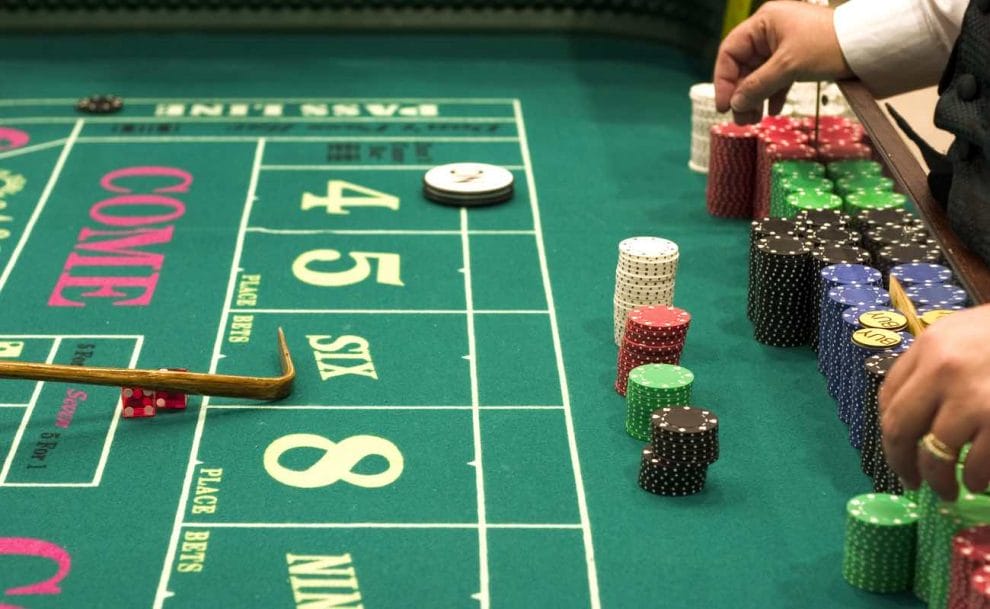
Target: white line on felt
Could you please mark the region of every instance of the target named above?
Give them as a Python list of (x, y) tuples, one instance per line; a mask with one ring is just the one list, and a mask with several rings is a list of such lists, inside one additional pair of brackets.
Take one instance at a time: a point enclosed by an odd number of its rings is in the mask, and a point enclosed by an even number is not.
[(183, 522), (181, 526), (185, 528), (217, 528), (240, 529), (469, 529), (523, 529), (546, 530), (581, 530), (582, 524), (550, 523), (489, 523), (482, 527), (477, 523), (473, 522), (457, 523), (429, 523), (361, 522), (305, 523), (244, 522)]
[[(356, 142), (399, 142), (452, 143), (466, 142), (473, 143), (514, 143), (518, 141), (517, 136), (436, 136), (432, 137), (414, 136), (272, 136), (265, 139), (273, 143), (317, 143)], [(124, 144), (168, 143), (250, 143), (256, 141), (257, 137), (247, 136), (222, 136), (216, 135), (194, 136), (101, 136), (91, 135), (79, 138), (79, 143), (92, 144), (103, 144), (107, 143)], [(44, 123), (67, 123), (69, 120), (11, 120), (4, 123), (22, 123), (27, 124)]]
[(75, 124), (56, 162), (51, 174), (35, 207), (25, 226), (24, 231), (13, 251), (6, 267), (0, 277), (0, 292), (2, 292), (15, 266), (17, 261), (31, 234), (41, 214), (51, 195), (68, 159), (69, 155), (75, 144), (83, 127), (84, 123), (83, 119), (75, 119)]
[(462, 253), (462, 270), (464, 281), (467, 333), (467, 343), (472, 413), (472, 426), (474, 453), (472, 464), (475, 469), (478, 523), (479, 567), (479, 591), (475, 597), (479, 600), (481, 609), (487, 609), (489, 605), (489, 566), (487, 532), (486, 528), (487, 518), (485, 495), (480, 416), (477, 357), (470, 243), (468, 228), (468, 209), (460, 208), (460, 217)]
[[(256, 233), (282, 235), (321, 235), (325, 234), (348, 235), (426, 235), (430, 236), (441, 235), (459, 236), (462, 231), (456, 230), (376, 229), (278, 229), (252, 226), (247, 228), (248, 232)], [(535, 234), (533, 230), (470, 230), (468, 235), (518, 235), (527, 236)]]
[[(35, 385), (33, 392), (28, 405), (25, 409), (20, 423), (13, 439), (6, 459), (0, 472), (0, 486), (4, 486), (18, 449), (35, 408), (45, 382), (38, 381)], [(45, 363), (52, 363), (56, 356), (61, 343), (61, 338), (56, 338), (53, 342), (45, 361)]]
[[(423, 103), (473, 105), (496, 105), (501, 104), (510, 105), (516, 100), (512, 98), (360, 98), (351, 97), (331, 98), (302, 97), (294, 98), (260, 98), (227, 97), (177, 98), (127, 97), (124, 103), (128, 105), (155, 105), (163, 103), (208, 103), (212, 102), (260, 104), (271, 103), (297, 104), (302, 103)], [(0, 100), (0, 106), (42, 106), (46, 105), (65, 106), (74, 109), (79, 98), (15, 98)]]
[(531, 204), (537, 247), (546, 299), (549, 311), (549, 317), (554, 346), (570, 454), (573, 470), (578, 502), (579, 514), (582, 526), (591, 609), (600, 609), (601, 605), (590, 522), (578, 453), (559, 329), (557, 320), (548, 267), (535, 181), (524, 121), (520, 102), (516, 100), (514, 104), (521, 151), (526, 169), (526, 178)]
[[(437, 165), (352, 165), (324, 164), (322, 165), (266, 165), (262, 167), (262, 171), (326, 171), (349, 170), (378, 171), (426, 171), (431, 169)], [(504, 169), (522, 171), (525, 167), (518, 165), (503, 165)]]
[(25, 147), (15, 149), (3, 152), (0, 152), (0, 160), (6, 159), (36, 152), (62, 145), (68, 140), (65, 137), (60, 139)]
[[(239, 410), (325, 410), (329, 411), (362, 410), (398, 410), (469, 411), (476, 407), (468, 405), (313, 405), (269, 404), (210, 404), (210, 410), (218, 409)], [(563, 406), (536, 405), (532, 406), (518, 405), (503, 405), (498, 406), (478, 406), (478, 410), (507, 411), (513, 410), (528, 411), (554, 411), (563, 410)]]
[[(161, 609), (166, 599), (174, 594), (168, 590), (168, 586), (181, 532), (181, 526), (187, 505), (196, 467), (199, 463), (198, 454), (204, 430), (209, 403), (209, 396), (205, 396), (201, 403), (192, 442), (186, 473), (177, 507), (175, 518), (154, 602), (153, 609)], [(218, 327), (209, 371), (215, 374), (219, 361), (221, 348), (224, 343), (224, 335), (230, 313), (230, 306), (237, 282), (245, 237), (245, 232), (256, 195), (261, 165), (266, 143), (265, 138), (258, 138), (250, 178), (234, 250), (223, 309)]]
[[(103, 475), (108, 461), (109, 455), (118, 426), (120, 420), (121, 408), (120, 399), (118, 398), (113, 416), (97, 467), (93, 481), (93, 485), (97, 486), (101, 484)], [(129, 368), (136, 368), (144, 342), (144, 335), (136, 338), (129, 364)]]
[[(260, 308), (240, 308), (231, 310), (232, 313), (241, 314), (312, 314), (316, 315), (329, 314), (370, 314), (393, 315), (467, 315), (467, 310), (451, 309), (425, 309), (421, 310), (413, 309), (282, 309)], [(545, 315), (550, 312), (546, 310), (474, 310), (475, 315)]]

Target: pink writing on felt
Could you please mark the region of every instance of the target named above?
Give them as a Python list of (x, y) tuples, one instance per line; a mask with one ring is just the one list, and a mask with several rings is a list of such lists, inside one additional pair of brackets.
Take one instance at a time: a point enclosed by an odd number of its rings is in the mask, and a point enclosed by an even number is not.
[(26, 132), (12, 128), (0, 127), (0, 151), (6, 151), (20, 148), (28, 144), (30, 137)]
[[(61, 593), (60, 583), (69, 573), (71, 565), (71, 558), (68, 552), (56, 544), (43, 540), (28, 538), (10, 538), (0, 537), (0, 555), (16, 555), (46, 558), (56, 563), (58, 567), (57, 572), (49, 579), (41, 582), (19, 587), (7, 589), (4, 594), (11, 596), (24, 595), (56, 595)], [(0, 609), (24, 609), (19, 606), (0, 603)]]
[[(162, 193), (187, 193), (192, 182), (192, 176), (188, 171), (170, 167), (143, 166), (118, 169), (103, 176), (99, 183), (105, 190), (120, 194), (96, 202), (89, 210), (90, 217), (96, 222), (114, 230), (102, 230), (86, 227), (80, 231), (74, 251), (70, 253), (48, 302), (49, 306), (70, 307), (84, 307), (83, 298), (110, 298), (115, 306), (147, 306), (152, 300), (164, 260), (164, 254), (137, 248), (170, 243), (174, 233), (174, 226), (169, 224), (185, 215), (186, 207), (182, 201)], [(114, 274), (102, 275), (80, 269), (87, 268), (106, 269), (123, 267), (130, 268), (131, 275)], [(137, 192), (127, 184), (129, 178), (140, 178), (146, 189), (149, 183), (160, 184), (149, 192)], [(138, 267), (146, 267), (149, 273), (136, 274)], [(68, 289), (80, 290), (70, 296), (64, 292)], [(86, 274), (73, 274), (74, 270)]]

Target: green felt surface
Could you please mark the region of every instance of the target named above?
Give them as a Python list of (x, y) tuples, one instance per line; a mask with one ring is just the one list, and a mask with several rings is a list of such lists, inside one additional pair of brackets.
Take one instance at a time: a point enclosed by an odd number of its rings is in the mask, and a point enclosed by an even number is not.
[[(54, 562), (11, 554), (12, 538), (47, 540), (72, 555), (58, 594), (0, 597), (0, 602), (25, 607), (305, 607), (513, 607), (914, 607), (913, 598), (860, 593), (843, 582), (840, 572), (845, 501), (868, 488), (808, 350), (775, 350), (754, 343), (745, 317), (747, 224), (713, 219), (704, 212), (704, 177), (688, 171), (689, 85), (706, 77), (687, 55), (644, 43), (549, 36), (237, 36), (131, 34), (5, 38), (0, 127), (29, 133), (25, 148), (0, 150), (0, 168), (26, 177), (25, 190), (5, 198), (9, 236), (0, 242), (0, 341), (24, 341), (21, 359), (70, 362), (77, 351), (93, 351), (86, 365), (174, 366), (241, 374), (275, 374), (275, 327), (284, 326), (300, 373), (294, 395), (270, 407), (229, 399), (191, 398), (189, 410), (142, 420), (117, 420), (114, 390), (85, 388), (67, 428), (54, 427), (71, 384), (0, 383), (0, 542), (0, 592), (53, 576)], [(624, 401), (612, 390), (615, 368), (611, 303), (617, 242), (634, 234), (658, 234), (681, 244), (676, 302), (694, 315), (682, 363), (695, 373), (694, 400), (719, 414), (723, 452), (700, 496), (663, 500), (636, 489), (640, 444), (624, 433)], [(120, 306), (67, 289), (84, 307), (50, 306), (52, 291), (83, 227), (98, 228), (91, 208), (107, 195), (99, 179), (114, 169), (144, 166), (178, 167), (194, 176), (188, 192), (174, 193), (186, 207), (168, 242), (142, 248), (164, 254), (154, 295), (146, 306)], [(417, 167), (467, 158), (512, 166), (518, 194), (508, 205), (460, 213), (422, 200)], [(395, 454), (345, 462), (389, 442), (401, 455), (401, 475), (376, 489), (310, 475), (311, 489), (283, 484), (265, 470), (264, 455), (273, 442), (294, 434), (316, 434), (338, 444), (287, 451), (279, 464), (298, 470), (332, 460), (369, 479), (398, 467)], [(310, 264), (327, 274), (350, 266), (349, 252), (399, 254), (402, 286), (368, 280), (340, 288), (301, 282), (291, 267), (302, 253), (324, 249), (339, 251), (344, 259)], [(335, 178), (398, 196), (400, 208), (351, 207), (345, 216), (301, 207), (305, 192), (322, 198)], [(321, 375), (315, 348), (345, 335), (366, 340), (376, 375)], [(154, 117), (157, 102), (206, 102), (216, 97), (247, 102), (249, 117)], [(126, 112), (106, 119), (78, 116), (70, 105), (75, 96), (114, 91), (127, 97)], [(440, 119), (380, 117), (394, 98), (402, 109), (437, 103)], [(77, 274), (149, 275), (153, 266), (75, 268)], [(302, 100), (325, 107), (343, 104), (336, 117), (299, 118)], [(250, 341), (238, 343), (231, 324), (251, 317)], [(42, 460), (32, 458), (45, 433), (61, 433)], [(196, 496), (216, 496), (215, 512), (194, 513)], [(361, 345), (353, 341), (335, 365), (355, 365)], [(283, 107), (284, 115), (264, 118), (261, 100)], [(260, 275), (256, 300), (237, 288)], [(137, 178), (124, 183), (145, 191), (161, 182)]]

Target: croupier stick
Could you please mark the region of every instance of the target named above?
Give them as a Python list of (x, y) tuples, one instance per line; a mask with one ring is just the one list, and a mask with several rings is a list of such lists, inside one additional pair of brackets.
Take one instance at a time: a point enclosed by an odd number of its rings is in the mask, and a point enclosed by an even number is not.
[(22, 379), (42, 381), (55, 381), (123, 387), (132, 387), (204, 395), (247, 398), (261, 400), (274, 400), (284, 398), (291, 393), (295, 376), (295, 370), (283, 331), (278, 328), (278, 346), (282, 375), (273, 377), (260, 377), (188, 372), (165, 370), (147, 370), (101, 367), (84, 367), (68, 365), (7, 361), (0, 361), (0, 378)]

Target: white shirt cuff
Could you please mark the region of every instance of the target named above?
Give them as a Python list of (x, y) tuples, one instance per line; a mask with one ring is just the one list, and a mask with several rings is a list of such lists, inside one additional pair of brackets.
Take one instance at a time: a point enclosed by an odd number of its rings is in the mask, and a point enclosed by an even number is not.
[(966, 0), (852, 0), (834, 10), (833, 22), (840, 47), (851, 69), (876, 97), (885, 97), (936, 83), (945, 67), (959, 28), (966, 5)]

